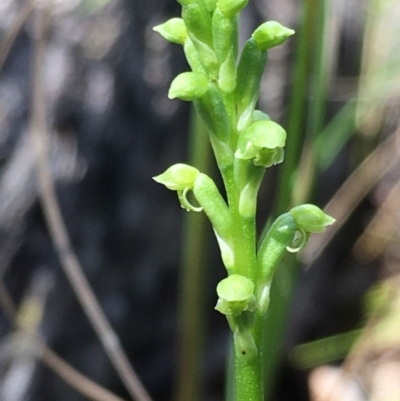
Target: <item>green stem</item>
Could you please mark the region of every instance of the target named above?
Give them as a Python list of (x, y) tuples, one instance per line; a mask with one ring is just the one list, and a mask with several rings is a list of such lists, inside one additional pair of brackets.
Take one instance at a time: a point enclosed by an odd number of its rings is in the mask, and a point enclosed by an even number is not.
[(263, 401), (263, 388), (262, 365), (262, 359), (259, 352), (258, 352), (256, 357), (248, 361), (243, 358), (239, 354), (240, 350), (237, 350), (235, 345), (235, 348), (236, 390), (236, 401)]
[[(240, 186), (236, 183), (233, 165), (226, 168), (221, 168), (221, 172), (223, 177), (227, 194), (229, 206), (233, 222), (235, 266), (235, 273), (243, 275), (251, 279), (254, 279), (256, 264), (256, 245), (255, 216), (250, 216), (243, 219), (239, 212), (240, 192)], [(235, 373), (236, 401), (263, 401), (263, 388), (262, 359), (260, 353), (262, 336), (257, 336), (258, 342), (255, 342), (257, 349), (256, 355), (249, 359), (244, 356), (237, 341), (235, 341)]]
[(233, 164), (224, 168), (220, 168), (223, 178), (227, 194), (230, 212), (232, 217), (233, 225), (233, 243), (234, 247), (235, 273), (240, 274), (251, 279), (252, 279), (252, 265), (246, 262), (246, 256), (248, 256), (251, 245), (248, 244), (244, 236), (242, 221), (239, 211), (239, 192), (234, 177), (234, 173)]

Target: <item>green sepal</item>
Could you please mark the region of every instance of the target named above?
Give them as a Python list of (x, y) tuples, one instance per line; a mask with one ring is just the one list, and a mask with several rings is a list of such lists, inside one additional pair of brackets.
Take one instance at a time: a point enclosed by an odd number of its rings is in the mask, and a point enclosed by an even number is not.
[(254, 294), (254, 283), (248, 278), (244, 276), (236, 274), (231, 274), (230, 276), (220, 281), (217, 287), (217, 293), (219, 298), (215, 309), (221, 313), (227, 315), (237, 316), (246, 311), (255, 311), (256, 305)]
[(229, 93), (233, 92), (236, 86), (236, 62), (234, 54), (232, 49), (228, 54), (226, 60), (222, 64), (219, 71), (218, 85), (221, 90), (225, 93)]
[(217, 163), (222, 170), (228, 166), (232, 165), (234, 161), (234, 155), (232, 150), (228, 143), (227, 143), (222, 140), (218, 139), (214, 133), (210, 131), (209, 133), (211, 145), (213, 150), (216, 157)]
[(191, 37), (194, 46), (197, 51), (199, 59), (204, 69), (209, 77), (214, 80), (218, 77), (218, 64), (216, 56), (214, 50), (207, 44), (200, 41), (195, 37)]
[(261, 80), (267, 60), (267, 56), (266, 52), (260, 50), (257, 46), (256, 42), (251, 38), (246, 43), (242, 52), (237, 70), (237, 85), (235, 91), (235, 98), (237, 105), (239, 121), (237, 129), (240, 131), (247, 127), (252, 121), (254, 109), (258, 99), (260, 88)]
[(259, 49), (265, 51), (276, 46), (278, 46), (284, 43), (288, 37), (294, 35), (295, 31), (291, 29), (285, 27), (279, 23), (275, 21), (268, 21), (259, 26), (254, 32), (252, 36), (256, 43)]
[(193, 189), (196, 177), (200, 174), (199, 170), (189, 165), (181, 163), (179, 163), (171, 166), (163, 173), (157, 176), (153, 177), (153, 180), (163, 185), (169, 189), (175, 191), (183, 190), (187, 188)]
[(257, 167), (253, 165), (247, 165), (247, 173), (246, 175), (250, 177), (246, 184), (240, 192), (239, 203), (239, 212), (242, 218), (254, 218), (256, 212), (257, 200), (257, 196), (265, 170), (261, 167)]
[(334, 223), (335, 219), (325, 213), (318, 207), (314, 205), (310, 204), (306, 204), (298, 206), (291, 209), (289, 213), (293, 216), (299, 229), (301, 229), (308, 233), (314, 233), (321, 232), (325, 231), (326, 227)]
[(214, 230), (215, 235), (220, 249), (221, 257), (222, 260), (224, 265), (227, 270), (228, 274), (232, 274), (234, 270), (235, 263), (235, 259), (232, 241), (228, 241), (224, 239), (219, 236), (216, 230)]
[(183, 19), (179, 18), (172, 18), (164, 23), (154, 27), (153, 30), (157, 32), (165, 39), (170, 42), (179, 44), (183, 45), (188, 35), (186, 27)]
[(182, 12), (182, 17), (189, 33), (193, 40), (193, 37), (211, 47), (212, 43), (211, 17), (204, 4), (200, 2), (195, 2), (183, 7)]
[(207, 78), (203, 75), (199, 73), (193, 72), (186, 72), (178, 75), (172, 82), (167, 96), (171, 99), (178, 98), (187, 101), (191, 101), (200, 98), (205, 95), (208, 89), (208, 82)]
[(218, 9), (226, 16), (231, 17), (238, 13), (247, 5), (248, 1), (249, 0), (218, 0), (217, 5)]
[(278, 124), (270, 120), (261, 120), (253, 123), (239, 135), (238, 146), (235, 157), (239, 159), (246, 160), (252, 159), (255, 166), (269, 167), (283, 161), (283, 149), (286, 139), (286, 131)]

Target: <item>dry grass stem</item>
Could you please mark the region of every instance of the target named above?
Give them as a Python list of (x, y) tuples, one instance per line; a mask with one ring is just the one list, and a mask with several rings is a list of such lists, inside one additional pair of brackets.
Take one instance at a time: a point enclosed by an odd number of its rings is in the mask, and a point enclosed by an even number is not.
[(34, 57), (33, 78), (32, 114), (30, 131), (36, 157), (41, 202), (47, 225), (53, 242), (58, 252), (62, 267), (83, 309), (118, 374), (132, 398), (138, 401), (152, 401), (129, 362), (116, 334), (109, 323), (83, 272), (78, 259), (72, 248), (68, 233), (62, 216), (49, 166), (47, 155), (48, 143), (46, 113), (41, 74), (45, 49), (45, 36), (50, 23), (50, 6), (46, 9), (37, 11), (36, 25), (38, 32), (36, 39)]

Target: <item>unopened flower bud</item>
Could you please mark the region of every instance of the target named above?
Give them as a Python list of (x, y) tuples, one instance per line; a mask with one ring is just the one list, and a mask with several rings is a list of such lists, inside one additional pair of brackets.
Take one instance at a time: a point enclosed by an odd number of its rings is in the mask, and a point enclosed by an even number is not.
[(185, 190), (186, 188), (191, 189), (193, 188), (196, 177), (200, 174), (199, 170), (191, 166), (179, 163), (169, 167), (164, 173), (152, 178), (157, 182), (163, 185), (169, 189), (176, 191)]
[(255, 30), (252, 36), (260, 50), (267, 50), (273, 47), (283, 44), (288, 37), (292, 36), (295, 32), (294, 30), (287, 28), (275, 21), (269, 21), (264, 23)]
[(172, 18), (164, 23), (154, 27), (153, 30), (157, 32), (165, 39), (170, 42), (179, 44), (183, 45), (187, 37), (187, 32), (185, 24), (182, 18)]
[(314, 205), (310, 204), (305, 204), (292, 208), (289, 213), (293, 216), (299, 229), (301, 229), (308, 233), (312, 233), (321, 232), (325, 231), (326, 227), (334, 223), (335, 219), (325, 213), (318, 207)]
[(226, 16), (231, 17), (238, 13), (247, 5), (248, 1), (249, 0), (218, 0), (217, 6), (220, 11)]
[(186, 72), (178, 75), (172, 82), (169, 91), (168, 96), (170, 99), (179, 98), (183, 100), (190, 101), (202, 97), (207, 92), (208, 88), (208, 83), (207, 78), (203, 75), (199, 73), (193, 72)]

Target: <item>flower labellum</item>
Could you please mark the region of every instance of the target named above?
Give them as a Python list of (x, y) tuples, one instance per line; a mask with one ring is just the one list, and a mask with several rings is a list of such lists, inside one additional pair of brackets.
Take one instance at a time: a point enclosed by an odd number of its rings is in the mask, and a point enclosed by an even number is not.
[(215, 309), (223, 314), (236, 316), (247, 310), (254, 310), (255, 305), (254, 288), (254, 283), (247, 277), (237, 274), (233, 274), (219, 282), (217, 288), (217, 292), (219, 299)]
[(253, 123), (240, 134), (238, 142), (238, 148), (235, 154), (235, 158), (246, 160), (253, 159), (254, 164), (257, 166), (271, 167), (270, 166), (283, 162), (283, 149), (286, 139), (286, 131), (278, 124), (270, 120), (261, 120)]

